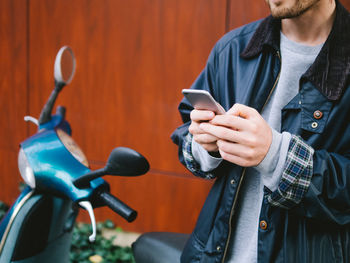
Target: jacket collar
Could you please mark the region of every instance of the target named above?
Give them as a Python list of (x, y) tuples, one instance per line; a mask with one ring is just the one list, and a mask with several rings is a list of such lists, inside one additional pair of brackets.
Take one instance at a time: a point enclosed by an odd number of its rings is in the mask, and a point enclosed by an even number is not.
[[(328, 37), (319, 54), (316, 58), (314, 62), (301, 78), (306, 79), (312, 82), (318, 90), (330, 100), (338, 100), (341, 96), (349, 83), (350, 67), (350, 15), (346, 9), (337, 1), (336, 10), (336, 15), (332, 29)], [(241, 54), (241, 57), (246, 58), (251, 58), (261, 53), (266, 48), (272, 48), (279, 51), (281, 21), (270, 16), (262, 21), (245, 49)]]

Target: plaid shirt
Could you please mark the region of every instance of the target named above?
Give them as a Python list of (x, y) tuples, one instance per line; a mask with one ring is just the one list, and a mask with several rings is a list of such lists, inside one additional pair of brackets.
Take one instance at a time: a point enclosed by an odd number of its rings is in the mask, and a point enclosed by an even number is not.
[(201, 170), (200, 165), (194, 158), (192, 154), (192, 141), (193, 137), (192, 134), (188, 133), (185, 138), (184, 141), (182, 150), (183, 152), (184, 159), (186, 166), (190, 172), (191, 172), (196, 176), (207, 179), (214, 179), (215, 177), (212, 173), (208, 172), (205, 172)]
[(299, 136), (292, 135), (284, 168), (280, 182), (277, 190), (271, 193), (268, 197), (269, 203), (275, 206), (279, 206), (285, 208), (290, 208), (299, 203), (307, 191), (309, 187), (311, 181), (313, 169), (313, 157), (314, 149), (303, 141)]
[[(303, 141), (299, 136), (292, 135), (284, 168), (281, 179), (278, 186), (278, 189), (268, 195), (268, 200), (271, 205), (288, 209), (299, 203), (307, 191), (311, 182), (313, 167), (313, 157), (314, 149)], [(192, 154), (192, 136), (189, 132), (185, 138), (182, 150), (187, 168), (195, 175), (207, 179), (212, 179), (216, 177), (211, 172), (204, 172), (200, 169), (200, 165), (194, 158)]]

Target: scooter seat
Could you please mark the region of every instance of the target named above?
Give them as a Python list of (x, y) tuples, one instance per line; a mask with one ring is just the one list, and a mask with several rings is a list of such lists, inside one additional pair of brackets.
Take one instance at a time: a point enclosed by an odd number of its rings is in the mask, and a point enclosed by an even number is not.
[(134, 257), (137, 263), (179, 263), (181, 254), (186, 242), (189, 238), (189, 234), (174, 233), (166, 232), (150, 232), (142, 235), (134, 242), (132, 246)]

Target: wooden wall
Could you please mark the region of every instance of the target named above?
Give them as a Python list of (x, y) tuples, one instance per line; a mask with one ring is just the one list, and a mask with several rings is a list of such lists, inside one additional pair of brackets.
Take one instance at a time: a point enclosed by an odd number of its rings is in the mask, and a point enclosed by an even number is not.
[(26, 1), (22, 0), (1, 0), (0, 3), (0, 113), (1, 111), (0, 120), (0, 200), (8, 202), (12, 202), (18, 193), (18, 183), (21, 181), (17, 167), (18, 143), (26, 137), (28, 133), (28, 129), (23, 121), (23, 117), (27, 114), (29, 105), (28, 100), (29, 91), (28, 90), (28, 66), (27, 21), (27, 8)]
[(212, 46), (228, 30), (263, 17), (269, 12), (263, 0), (79, 0), (0, 0), (0, 109), (2, 113), (0, 120), (0, 199), (10, 203), (17, 197), (20, 178), (17, 167), (18, 144), (37, 129), (32, 125), (24, 123), (23, 116), (30, 115), (37, 117), (53, 86), (53, 64), (56, 53), (61, 46), (68, 45), (75, 51), (77, 62), (76, 75), (71, 84), (65, 88), (57, 103), (67, 107), (67, 118), (72, 126), (74, 138), (87, 155), (93, 168), (101, 167), (114, 147), (121, 146), (131, 147), (146, 156), (152, 166), (150, 172), (142, 177), (132, 178), (108, 177), (113, 193), (139, 211), (139, 217), (134, 223), (128, 224), (105, 208), (99, 209), (96, 214), (99, 220), (110, 218), (125, 229), (135, 231), (167, 231), (190, 232), (211, 185), (209, 182), (195, 178), (180, 165), (177, 158), (177, 149), (170, 139), (170, 134), (181, 122), (177, 109), (181, 97), (181, 88), (188, 88), (204, 66)]

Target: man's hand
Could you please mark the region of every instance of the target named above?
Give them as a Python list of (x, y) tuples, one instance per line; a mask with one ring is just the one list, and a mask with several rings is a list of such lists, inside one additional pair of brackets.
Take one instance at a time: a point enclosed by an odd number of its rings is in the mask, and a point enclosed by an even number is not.
[(215, 113), (210, 111), (198, 110), (193, 110), (191, 113), (190, 117), (192, 121), (190, 126), (189, 127), (189, 132), (193, 135), (193, 139), (198, 143), (206, 150), (209, 152), (217, 152), (218, 150), (217, 142), (217, 138), (214, 136), (204, 131), (199, 127), (201, 123), (210, 121), (215, 117)]
[(258, 112), (253, 108), (240, 104), (236, 104), (224, 115), (217, 115), (208, 123), (201, 123), (198, 128), (205, 134), (209, 134), (216, 138), (217, 138), (217, 145), (222, 158), (228, 161), (244, 167), (249, 167), (258, 165), (265, 157), (268, 151), (272, 141), (272, 132), (270, 127)]

